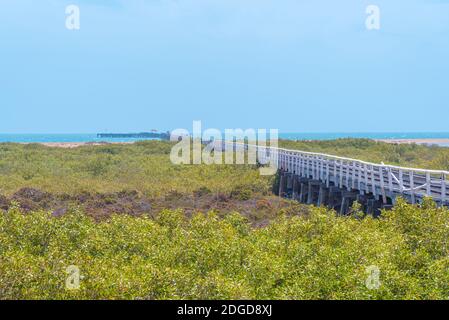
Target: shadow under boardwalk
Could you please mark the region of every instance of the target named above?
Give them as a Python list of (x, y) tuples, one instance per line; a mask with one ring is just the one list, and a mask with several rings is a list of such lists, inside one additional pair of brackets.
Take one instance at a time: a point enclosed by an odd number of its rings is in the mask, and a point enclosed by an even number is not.
[(364, 213), (371, 215), (375, 217), (379, 216), (382, 209), (391, 209), (394, 199), (389, 198), (383, 199), (382, 197), (367, 193), (363, 190), (343, 188), (337, 186), (332, 182), (324, 182), (312, 178), (302, 177), (298, 175), (281, 170), (279, 170), (277, 179), (275, 181), (276, 185), (273, 189), (278, 191), (277, 195), (295, 200), (301, 203), (319, 206), (323, 206), (334, 210), (341, 215), (345, 215), (349, 214), (352, 206), (355, 201), (359, 203)]

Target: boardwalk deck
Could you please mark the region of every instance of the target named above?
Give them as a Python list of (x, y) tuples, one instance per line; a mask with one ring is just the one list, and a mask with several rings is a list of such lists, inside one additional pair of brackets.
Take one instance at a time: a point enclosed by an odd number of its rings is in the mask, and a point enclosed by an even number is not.
[(386, 203), (388, 198), (394, 203), (396, 197), (401, 196), (411, 203), (418, 203), (426, 196), (432, 198), (441, 205), (449, 205), (448, 171), (420, 169), (373, 163), (350, 158), (336, 156), (326, 154), (252, 145), (245, 145), (236, 143), (236, 147), (239, 145), (247, 150), (251, 147), (256, 151), (260, 162), (275, 161), (278, 168), (284, 172), (291, 173), (297, 176), (321, 181), (327, 186), (337, 186), (348, 190), (357, 191), (361, 194), (370, 194)]

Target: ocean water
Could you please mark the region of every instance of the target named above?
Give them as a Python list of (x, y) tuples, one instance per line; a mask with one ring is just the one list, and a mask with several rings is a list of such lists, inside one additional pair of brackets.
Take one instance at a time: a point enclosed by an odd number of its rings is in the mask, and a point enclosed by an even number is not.
[[(343, 138), (357, 138), (380, 139), (449, 139), (449, 132), (387, 132), (369, 133), (365, 133), (359, 132), (361, 133), (285, 133), (279, 134), (280, 138), (284, 139), (295, 140), (331, 140)], [(449, 147), (449, 143), (444, 142), (434, 143), (443, 147)]]
[(380, 139), (449, 139), (449, 132), (385, 132), (367, 133), (359, 132), (357, 133), (281, 133), (280, 137), (284, 139), (303, 140), (330, 140), (342, 138), (357, 138)]
[[(358, 138), (381, 139), (449, 139), (449, 132), (399, 132), (395, 133), (381, 132), (379, 133), (280, 133), (279, 136), (281, 139), (304, 140), (331, 140), (341, 138)], [(151, 139), (131, 138), (97, 138), (97, 134), (0, 134), (0, 142), (29, 143), (62, 142), (99, 142), (103, 141), (108, 142), (131, 142), (145, 140), (149, 140)], [(440, 145), (443, 145), (449, 147), (449, 143)]]
[(4, 142), (23, 143), (45, 143), (64, 142), (68, 143), (83, 142), (130, 142), (146, 140), (154, 140), (156, 139), (144, 138), (98, 138), (96, 134), (0, 134), (0, 143)]

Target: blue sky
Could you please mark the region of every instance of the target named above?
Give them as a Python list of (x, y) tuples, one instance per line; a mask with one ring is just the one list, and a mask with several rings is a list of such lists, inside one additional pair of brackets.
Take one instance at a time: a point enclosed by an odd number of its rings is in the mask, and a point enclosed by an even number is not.
[[(276, 128), (286, 132), (449, 131), (449, 1), (441, 0), (325, 0), (77, 0), (0, 0), (0, 133), (94, 133), (100, 131), (137, 131), (155, 129), (191, 128), (193, 120), (201, 120), (204, 127), (225, 128)], [(81, 31), (70, 31), (65, 28), (65, 6), (76, 3), (81, 9)], [(381, 8), (381, 30), (369, 31), (365, 28), (366, 8), (371, 3)]]

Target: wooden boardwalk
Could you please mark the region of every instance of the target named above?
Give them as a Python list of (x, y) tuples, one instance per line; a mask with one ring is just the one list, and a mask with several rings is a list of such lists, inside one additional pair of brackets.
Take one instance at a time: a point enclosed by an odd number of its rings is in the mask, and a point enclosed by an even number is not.
[(362, 195), (371, 195), (385, 203), (389, 202), (393, 204), (399, 195), (413, 204), (421, 202), (424, 197), (430, 197), (440, 205), (449, 205), (449, 190), (447, 178), (449, 175), (449, 171), (432, 170), (412, 168), (366, 162), (360, 160), (318, 153), (278, 148), (239, 144), (247, 150), (257, 151), (259, 162), (264, 163), (271, 161), (276, 163), (278, 168), (281, 172), (288, 173), (301, 178), (313, 179), (322, 183), (328, 188), (332, 186), (351, 191), (356, 191)]

